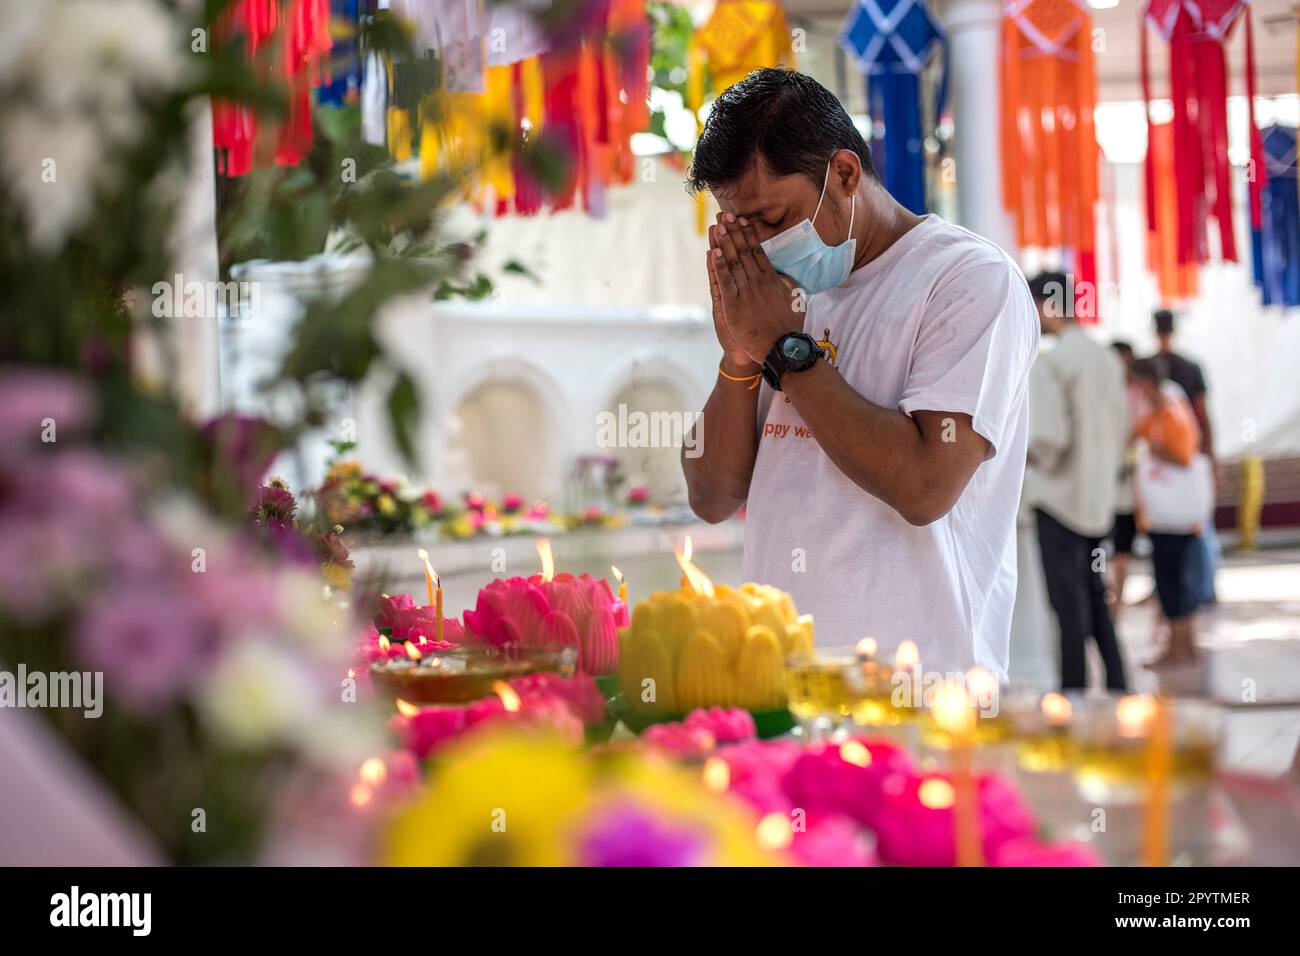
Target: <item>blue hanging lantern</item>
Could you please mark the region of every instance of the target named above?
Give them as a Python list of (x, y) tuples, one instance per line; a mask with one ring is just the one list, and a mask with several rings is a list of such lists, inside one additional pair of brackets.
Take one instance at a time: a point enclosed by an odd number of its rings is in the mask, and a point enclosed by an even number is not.
[[(856, 0), (841, 28), (840, 44), (867, 79), (868, 110), (872, 124), (873, 160), (885, 186), (901, 204), (919, 215), (926, 211), (920, 76), (936, 54), (946, 50), (946, 38), (920, 0)], [(941, 80), (935, 116), (942, 110), (947, 74)]]
[(1255, 284), (1261, 288), (1263, 305), (1300, 306), (1300, 201), (1297, 188), (1297, 134), (1295, 129), (1275, 125), (1262, 130), (1263, 151), (1267, 167), (1267, 182), (1261, 192), (1261, 224), (1259, 229), (1252, 229), (1252, 240)]

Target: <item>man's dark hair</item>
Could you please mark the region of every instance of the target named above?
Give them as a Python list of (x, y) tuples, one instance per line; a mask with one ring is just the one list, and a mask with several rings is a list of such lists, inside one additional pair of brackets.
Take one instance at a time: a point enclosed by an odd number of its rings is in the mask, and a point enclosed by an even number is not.
[(1129, 342), (1122, 340), (1116, 340), (1111, 343), (1111, 348), (1118, 353), (1128, 359), (1132, 359), (1134, 355), (1134, 351), (1132, 346)]
[(1135, 361), (1130, 368), (1130, 375), (1136, 379), (1143, 379), (1159, 385), (1165, 378), (1160, 364), (1151, 358), (1142, 358)]
[(1174, 331), (1174, 327), (1175, 317), (1173, 311), (1166, 309), (1161, 309), (1154, 312), (1153, 317), (1154, 325), (1157, 333), (1161, 335), (1172, 335)]
[(782, 68), (764, 68), (753, 71), (716, 98), (695, 148), (687, 185), (689, 192), (724, 192), (752, 168), (760, 157), (774, 176), (802, 174), (821, 188), (833, 153), (846, 148), (859, 156), (864, 175), (876, 178), (869, 147), (835, 95), (806, 74)]
[[(1073, 293), (1069, 276), (1061, 272), (1041, 272), (1027, 281), (1032, 296), (1035, 302), (1041, 303), (1055, 296), (1062, 296), (1065, 305), (1073, 307)], [(1072, 314), (1072, 310), (1067, 314)]]

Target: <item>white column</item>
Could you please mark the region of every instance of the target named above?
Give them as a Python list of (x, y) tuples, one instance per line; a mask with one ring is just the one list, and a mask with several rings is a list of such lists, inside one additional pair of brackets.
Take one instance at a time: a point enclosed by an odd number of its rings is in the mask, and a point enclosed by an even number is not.
[(1000, 74), (1001, 0), (945, 0), (939, 5), (940, 19), (948, 37), (949, 94), (954, 120), (958, 206), (961, 225), (997, 243), (1013, 255), (1017, 253), (1011, 221), (1002, 204), (1000, 153)]
[[(194, 106), (190, 125), (191, 161), (171, 240), (173, 275), (180, 274), (185, 284), (176, 294), (183, 295), (189, 283), (196, 282), (205, 290), (214, 288), (220, 277), (216, 230), (215, 174), (212, 155), (212, 117), (210, 103), (205, 99)], [(218, 315), (208, 313), (207, 302), (220, 297), (204, 295), (205, 306), (199, 316), (177, 315), (173, 320), (174, 347), (180, 363), (176, 372), (182, 406), (188, 414), (201, 421), (220, 411), (220, 379)]]

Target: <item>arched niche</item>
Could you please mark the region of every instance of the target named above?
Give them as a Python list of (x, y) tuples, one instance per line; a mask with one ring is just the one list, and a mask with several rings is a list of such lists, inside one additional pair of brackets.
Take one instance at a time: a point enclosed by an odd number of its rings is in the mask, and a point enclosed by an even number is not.
[(672, 363), (651, 356), (639, 358), (613, 374), (606, 383), (606, 398), (600, 411), (608, 423), (616, 423), (616, 442), (610, 445), (607, 432), (598, 431), (598, 444), (602, 451), (616, 458), (631, 485), (645, 485), (654, 502), (680, 502), (686, 499), (686, 488), (680, 462), (681, 446), (699, 409), (689, 395), (693, 390), (686, 372)]
[(458, 389), (444, 424), (443, 458), (439, 483), (453, 493), (471, 489), (492, 496), (516, 491), (529, 503), (540, 498), (553, 498), (560, 486), (568, 452), (563, 407), (557, 387), (538, 368), (522, 362), (496, 362)]

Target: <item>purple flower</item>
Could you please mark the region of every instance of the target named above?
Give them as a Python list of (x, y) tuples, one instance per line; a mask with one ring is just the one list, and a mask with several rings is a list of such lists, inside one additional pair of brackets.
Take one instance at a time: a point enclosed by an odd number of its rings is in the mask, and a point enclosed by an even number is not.
[(292, 525), (296, 509), (296, 500), (287, 486), (274, 479), (258, 488), (250, 512), (255, 524), (266, 527), (283, 529)]
[(183, 590), (152, 584), (130, 585), (99, 596), (84, 609), (74, 640), (81, 665), (103, 673), (110, 693), (135, 710), (149, 710), (162, 707), (188, 691), (214, 658), (219, 634), (192, 605)]
[(599, 867), (675, 867), (703, 865), (705, 846), (700, 833), (683, 827), (675, 827), (635, 804), (621, 803), (598, 813), (581, 838), (579, 844), (579, 857), (583, 865)]
[(37, 444), (42, 440), (48, 421), (53, 424), (55, 440), (73, 435), (90, 421), (94, 411), (94, 404), (88, 388), (70, 373), (7, 367), (0, 374), (0, 453), (12, 453), (17, 447)]

